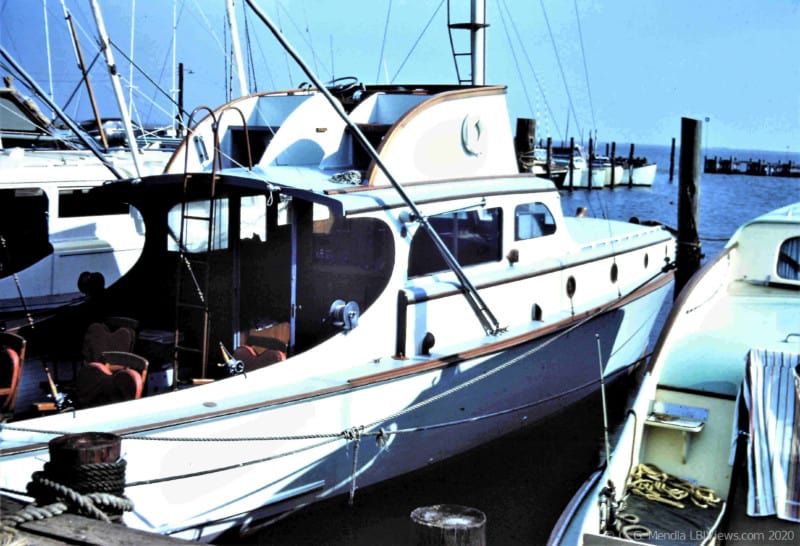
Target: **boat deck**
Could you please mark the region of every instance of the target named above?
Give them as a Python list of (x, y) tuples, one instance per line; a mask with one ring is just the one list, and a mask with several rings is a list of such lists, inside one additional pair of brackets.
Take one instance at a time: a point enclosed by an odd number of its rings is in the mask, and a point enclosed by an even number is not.
[[(800, 302), (800, 292), (786, 290), (778, 299), (774, 294), (774, 289), (740, 281), (732, 284), (727, 297), (716, 299), (709, 309), (690, 310), (682, 319), (685, 326), (677, 337), (663, 368), (659, 384), (677, 388), (702, 391), (733, 397), (738, 393), (743, 377), (748, 349), (756, 347), (784, 351), (796, 345), (788, 345), (783, 339), (798, 326), (796, 313)], [(763, 307), (757, 314), (753, 313), (754, 306)]]

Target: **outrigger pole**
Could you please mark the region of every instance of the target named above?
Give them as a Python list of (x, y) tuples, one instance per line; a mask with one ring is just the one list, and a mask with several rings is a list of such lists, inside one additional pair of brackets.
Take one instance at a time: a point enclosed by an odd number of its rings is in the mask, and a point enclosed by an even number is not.
[(47, 95), (41, 88), (22, 68), (0, 44), (0, 53), (12, 67), (26, 82), (35, 92), (39, 97), (43, 101), (52, 109), (91, 152), (95, 154), (100, 161), (106, 166), (117, 179), (124, 178), (114, 166), (107, 158), (92, 139), (88, 138), (69, 116), (67, 116), (59, 106), (47, 96)]
[(251, 0), (246, 0), (247, 4), (269, 29), (279, 42), (298, 64), (316, 87), (325, 97), (356, 137), (381, 170), (424, 229), (427, 231), (443, 258), (459, 280), (462, 291), (487, 334), (496, 335), (504, 330), (483, 300), (474, 286), (463, 271), (457, 261), (440, 237), (401, 186), (391, 174), (377, 152), (360, 129), (350, 118), (339, 103), (325, 86), (318, 79), (298, 53), (286, 40), (278, 29), (264, 12)]

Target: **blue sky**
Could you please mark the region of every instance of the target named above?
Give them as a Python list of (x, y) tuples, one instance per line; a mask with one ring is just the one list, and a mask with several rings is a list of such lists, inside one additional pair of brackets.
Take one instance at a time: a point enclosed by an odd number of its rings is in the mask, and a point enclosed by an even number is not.
[[(511, 117), (536, 117), (539, 136), (560, 140), (567, 132), (581, 142), (596, 134), (600, 142), (665, 144), (680, 136), (680, 118), (710, 119), (703, 126), (705, 146), (800, 152), (800, 2), (796, 0), (571, 0), (487, 0), (487, 83), (507, 85)], [(456, 77), (447, 28), (447, 0), (256, 0), (323, 80), (352, 75), (367, 83), (455, 83)], [(47, 90), (52, 76), (55, 100), (63, 105), (79, 79), (59, 0), (0, 0), (0, 42)], [(176, 59), (185, 65), (186, 108), (223, 103), (231, 93), (230, 61), (223, 0), (177, 0)], [(168, 0), (100, 0), (106, 26), (113, 42), (167, 92), (172, 86), (173, 3)], [(249, 88), (263, 90), (287, 88), (308, 79), (284, 55), (256, 17), (242, 18), (242, 0), (236, 0), (241, 47), (255, 60)], [(136, 115), (143, 121), (161, 122), (169, 117), (165, 99), (154, 107), (144, 99), (157, 95), (142, 75), (134, 74)], [(96, 52), (94, 26), (88, 0), (65, 0), (78, 26), (84, 56), (90, 61)], [(116, 116), (105, 73), (99, 62), (91, 72), (96, 93), (102, 97), (103, 115)], [(81, 120), (90, 116), (84, 91), (66, 109)], [(469, 0), (452, 0), (458, 22), (468, 17)], [(128, 61), (115, 52), (121, 74), (129, 82)]]

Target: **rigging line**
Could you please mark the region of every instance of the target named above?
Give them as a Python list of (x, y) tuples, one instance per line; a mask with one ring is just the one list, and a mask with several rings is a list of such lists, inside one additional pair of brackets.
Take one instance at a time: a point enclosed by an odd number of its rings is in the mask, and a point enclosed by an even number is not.
[[(136, 31), (135, 27), (136, 17), (136, 0), (131, 0), (131, 12), (130, 17), (131, 23), (130, 42), (130, 46), (131, 57), (133, 57)], [(134, 71), (133, 63), (129, 63), (129, 79), (128, 108), (132, 109), (133, 105)]]
[[(152, 84), (159, 93), (168, 99), (171, 105), (178, 106), (172, 97), (171, 94), (166, 91), (137, 64), (111, 40), (108, 41), (114, 49), (121, 54), (121, 56), (129, 62), (148, 82)], [(145, 94), (136, 86), (137, 91), (143, 95)], [(187, 116), (188, 112), (185, 109), (182, 113)]]
[(403, 60), (398, 69), (394, 75), (388, 83), (394, 82), (399, 75), (406, 63), (409, 59), (413, 52), (432, 23), (437, 14), (444, 4), (445, 0), (441, 0), (441, 1), (432, 14), (427, 23), (419, 35), (406, 56)]
[[(543, 0), (540, 0), (540, 4), (548, 30), (549, 34), (564, 86), (571, 112), (576, 124), (578, 127), (578, 133), (583, 134), (576, 114), (563, 67), (558, 51), (555, 40), (546, 10)], [(569, 138), (569, 135), (564, 135), (565, 140)]]
[[(521, 44), (524, 56), (530, 70), (539, 89), (542, 99), (551, 118), (551, 122), (555, 128), (556, 134), (560, 134), (560, 129), (555, 116), (546, 95), (544, 86), (538, 76), (524, 46), (524, 43), (522, 39), (513, 17), (512, 17), (505, 1), (503, 0), (503, 6), (506, 10), (509, 17), (510, 22), (518, 43)], [(501, 9), (501, 17), (505, 23), (505, 19)], [(510, 46), (512, 50), (513, 53), (513, 47)]]
[(503, 8), (507, 11), (507, 6), (504, 1), (501, 3), (500, 16), (509, 46), (509, 49), (513, 58), (515, 67), (522, 86), (526, 102), (527, 102), (529, 110), (535, 118), (535, 111), (530, 101), (530, 93), (528, 92), (526, 84), (521, 72), (519, 63), (517, 58), (516, 51), (514, 47), (509, 33)]
[(386, 42), (388, 34), (389, 25), (391, 13), (392, 5), (392, 0), (389, 0), (384, 28), (383, 37), (379, 57), (375, 80), (375, 84), (379, 83), (381, 68), (384, 62), (384, 55)]
[(36, 95), (40, 97), (49, 107), (53, 109), (62, 120), (68, 127), (81, 141), (109, 170), (118, 180), (124, 178), (116, 168), (103, 153), (93, 139), (87, 137), (83, 131), (79, 128), (72, 118), (66, 115), (62, 109), (49, 99), (35, 80), (32, 79), (0, 43), (0, 54), (13, 69), (16, 73), (20, 75), (29, 88), (33, 89)]
[(258, 91), (257, 77), (255, 69), (255, 63), (252, 48), (252, 41), (250, 33), (248, 12), (245, 5), (242, 3), (243, 20), (244, 22), (247, 60), (247, 65), (245, 68), (248, 79), (248, 87), (255, 93), (259, 92)]
[[(283, 56), (286, 63), (286, 69), (288, 80), (291, 87), (293, 81), (292, 72), (292, 67), (289, 54), (285, 51), (283, 51)], [(276, 1), (276, 17), (278, 22), (278, 26), (281, 32), (283, 32), (283, 26), (281, 20), (281, 9), (287, 12), (288, 17), (288, 12), (280, 1)]]
[[(49, 23), (49, 19), (47, 11), (47, 0), (43, 0), (43, 12), (45, 36), (46, 52), (48, 70), (49, 88), (51, 100), (55, 101), (54, 94), (53, 83), (52, 64), (50, 42)], [(51, 119), (53, 115), (51, 111)]]
[(578, 9), (577, 0), (574, 0), (576, 18), (580, 44), (583, 61), (584, 72), (585, 76), (590, 108), (592, 119), (593, 128), (597, 131), (597, 126), (595, 118), (595, 112), (594, 110), (587, 64), (582, 33), (579, 13)]

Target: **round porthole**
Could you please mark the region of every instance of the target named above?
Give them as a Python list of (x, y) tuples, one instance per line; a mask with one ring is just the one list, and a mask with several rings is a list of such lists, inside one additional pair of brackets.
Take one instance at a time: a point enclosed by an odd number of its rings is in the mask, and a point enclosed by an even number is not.
[(576, 291), (576, 282), (575, 277), (571, 276), (567, 279), (566, 286), (566, 290), (568, 297), (572, 298), (574, 295)]
[(610, 270), (610, 278), (612, 283), (616, 283), (618, 279), (618, 267), (616, 263), (613, 263)]
[(646, 253), (644, 257), (644, 264), (645, 270), (649, 265), (649, 255)]

